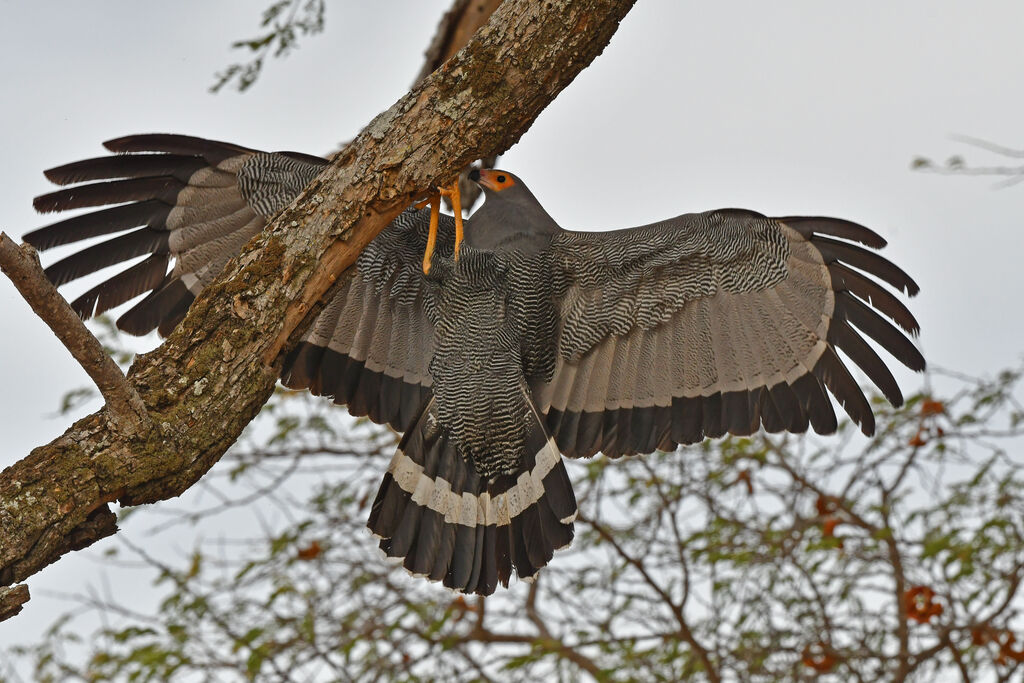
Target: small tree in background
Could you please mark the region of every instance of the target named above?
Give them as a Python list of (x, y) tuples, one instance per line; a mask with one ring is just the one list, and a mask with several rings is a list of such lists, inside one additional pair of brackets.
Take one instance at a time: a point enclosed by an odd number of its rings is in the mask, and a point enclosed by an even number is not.
[[(302, 394), (279, 391), (243, 439), (204, 481), (196, 500), (169, 516), (164, 508), (130, 511), (106, 558), (153, 577), (159, 609), (140, 612), (111, 590), (76, 596), (42, 643), (12, 647), (7, 653), (40, 680), (463, 680), (838, 680), (1009, 680), (1024, 671), (1024, 629), (1019, 619), (1024, 561), (1024, 465), (1012, 453), (1024, 432), (1018, 368), (986, 381), (933, 370), (953, 391), (913, 395), (900, 410), (877, 399), (878, 435), (866, 441), (847, 425), (832, 439), (758, 434), (618, 461), (599, 458), (572, 466), (581, 512), (576, 539), (531, 585), (516, 581), (487, 599), (458, 595), (387, 564), (365, 527), (368, 508), (397, 439), (389, 430), (349, 418), (342, 409)], [(161, 535), (184, 524), (199, 530), (193, 551), (163, 558), (151, 554)], [(215, 536), (202, 533), (221, 516), (241, 514), (250, 523), (228, 525)], [(102, 627), (87, 637), (80, 626), (83, 613), (98, 616)]]

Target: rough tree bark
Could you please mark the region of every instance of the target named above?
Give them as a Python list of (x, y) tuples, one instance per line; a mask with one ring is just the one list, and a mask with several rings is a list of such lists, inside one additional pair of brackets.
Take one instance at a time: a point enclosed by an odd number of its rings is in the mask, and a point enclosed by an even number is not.
[[(424, 64), (416, 78), (414, 86), (418, 84), (458, 52), (487, 21), (503, 0), (454, 0), (452, 7), (442, 17), (434, 37), (425, 53)], [(470, 211), (481, 195), (480, 187), (468, 179), (472, 166), (462, 168), (458, 180), (462, 210)], [(498, 158), (496, 154), (480, 159), (480, 167), (485, 168), (495, 167)], [(452, 208), (450, 199), (446, 196), (443, 201), (448, 208)]]
[(107, 502), (135, 505), (175, 497), (197, 481), (224, 453), (269, 397), (277, 380), (281, 357), (301, 332), (334, 280), (353, 262), (361, 249), (404, 208), (476, 158), (500, 153), (516, 142), (546, 105), (600, 53), (635, 0), (552, 0), (545, 2), (506, 2), (460, 52), (368, 125), (299, 198), (270, 224), (196, 301), (182, 325), (156, 351), (137, 357), (127, 377), (145, 404), (152, 425), (133, 430), (121, 429), (109, 406), (76, 422), (61, 436), (0, 473), (0, 587), (23, 580), (68, 552), (116, 531)]

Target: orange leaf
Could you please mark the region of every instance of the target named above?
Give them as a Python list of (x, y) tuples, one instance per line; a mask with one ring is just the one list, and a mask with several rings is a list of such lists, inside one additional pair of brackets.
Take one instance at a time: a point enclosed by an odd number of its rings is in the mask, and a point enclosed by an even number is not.
[(908, 619), (923, 623), (927, 623), (934, 617), (942, 614), (943, 610), (942, 605), (934, 602), (935, 594), (931, 587), (918, 585), (909, 589), (904, 593), (903, 600)]
[(808, 645), (803, 649), (802, 656), (802, 663), (806, 666), (820, 673), (828, 672), (833, 669), (840, 659), (832, 648), (826, 643), (820, 641), (812, 645)]
[(978, 646), (984, 645), (993, 639), (994, 633), (992, 627), (986, 624), (987, 625), (975, 625), (971, 630), (971, 634), (972, 644)]
[(835, 517), (828, 517), (824, 520), (823, 527), (823, 536), (833, 538), (835, 537), (834, 531), (837, 525), (841, 523), (839, 519)]
[(299, 550), (297, 554), (297, 559), (307, 561), (313, 560), (322, 553), (322, 548), (317, 540), (312, 541), (308, 547)]
[(1024, 648), (1018, 649), (1014, 648), (1015, 636), (1010, 630), (1004, 630), (997, 636), (1000, 646), (999, 655), (1000, 663), (1005, 663), (1006, 658), (1010, 658), (1019, 663), (1024, 661)]
[(816, 507), (817, 511), (820, 516), (825, 516), (832, 512), (838, 508), (838, 500), (832, 496), (819, 496), (816, 502)]

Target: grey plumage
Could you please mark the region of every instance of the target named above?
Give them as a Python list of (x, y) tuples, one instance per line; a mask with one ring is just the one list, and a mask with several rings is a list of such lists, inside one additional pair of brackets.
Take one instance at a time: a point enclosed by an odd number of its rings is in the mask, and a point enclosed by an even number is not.
[[(488, 170), (478, 176), (488, 198), (466, 225), (466, 239), (455, 261), (452, 218), (444, 216), (430, 275), (421, 272), (429, 212), (407, 209), (367, 247), (283, 365), (283, 384), (307, 389), (405, 433), (373, 505), (369, 525), (387, 554), (400, 559), (406, 568), (461, 591), (488, 594), (512, 576), (531, 577), (572, 539), (576, 504), (560, 453), (572, 457), (645, 453), (728, 433), (834, 431), (837, 423), (829, 391), (867, 435), (875, 430), (871, 406), (836, 350), (844, 352), (896, 406), (903, 400), (894, 377), (864, 335), (913, 370), (925, 362), (908, 337), (919, 331), (911, 311), (879, 281), (913, 296), (918, 286), (902, 270), (876, 253), (886, 243), (878, 234), (849, 221), (818, 217), (771, 218), (735, 208), (683, 216), (636, 228), (598, 234), (560, 229), (518, 177)], [(60, 284), (143, 254), (146, 258), (96, 286), (72, 304), (84, 318), (150, 292), (118, 320), (129, 333), (171, 332), (199, 293), (273, 214), (292, 201), (327, 162), (294, 152), (268, 154), (230, 144), (174, 135), (139, 135), (106, 143), (118, 156), (83, 161), (49, 170), (47, 178), (70, 187), (35, 199), (41, 212), (121, 204), (67, 219), (24, 236), (39, 249), (122, 232), (48, 267), (47, 274)]]

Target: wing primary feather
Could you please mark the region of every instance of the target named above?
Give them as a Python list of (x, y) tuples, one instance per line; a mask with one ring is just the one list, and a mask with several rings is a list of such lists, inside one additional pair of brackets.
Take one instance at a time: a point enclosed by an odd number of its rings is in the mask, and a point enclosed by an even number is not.
[(184, 182), (172, 176), (161, 176), (108, 181), (73, 187), (37, 196), (33, 201), (34, 208), (42, 213), (152, 199), (158, 199), (168, 204), (172, 204), (179, 191), (186, 186)]
[(146, 227), (115, 237), (71, 255), (49, 266), (45, 271), (48, 278), (56, 287), (102, 269), (145, 254), (156, 253), (168, 253), (168, 241), (169, 233), (155, 231)]
[(919, 333), (919, 327), (918, 323), (907, 307), (891, 293), (872, 280), (838, 262), (834, 262), (828, 265), (829, 272), (835, 289), (848, 291), (870, 304), (890, 318), (906, 331), (914, 336)]
[(123, 205), (75, 216), (32, 231), (24, 235), (22, 239), (40, 251), (102, 235), (117, 232), (144, 225), (156, 230), (162, 230), (165, 226), (166, 219), (171, 209), (170, 205), (155, 199)]
[(792, 385), (793, 390), (802, 405), (815, 432), (819, 434), (830, 434), (835, 432), (838, 426), (837, 419), (831, 401), (828, 396), (821, 381), (814, 373), (807, 373), (798, 378)]
[(805, 433), (809, 425), (807, 412), (802, 408), (801, 403), (793, 389), (790, 385), (783, 381), (774, 385), (767, 390), (772, 402), (779, 414), (786, 430), (793, 433)]
[(183, 318), (195, 297), (179, 278), (171, 281), (145, 298), (122, 315), (117, 321), (118, 328), (132, 335), (141, 336), (147, 334), (156, 328), (162, 336), (166, 337)]
[(171, 175), (185, 182), (197, 170), (208, 165), (201, 157), (172, 154), (139, 154), (100, 157), (74, 162), (46, 170), (43, 175), (57, 186), (102, 179), (133, 178)]
[(827, 263), (839, 261), (876, 276), (893, 286), (913, 296), (919, 292), (919, 287), (914, 280), (900, 268), (875, 252), (869, 251), (857, 246), (823, 237), (815, 237), (811, 242), (818, 250)]
[(895, 379), (885, 364), (873, 350), (855, 330), (844, 320), (834, 320), (830, 326), (828, 337), (830, 342), (843, 352), (859, 367), (865, 372), (874, 384), (878, 387), (893, 406), (898, 407), (903, 404), (903, 396)]
[(165, 279), (170, 254), (163, 253), (154, 255), (128, 268), (78, 297), (70, 306), (83, 320), (103, 313), (143, 293), (158, 288)]
[(857, 242), (878, 249), (885, 247), (888, 242), (880, 235), (866, 227), (848, 220), (826, 217), (791, 216), (777, 219), (798, 232), (809, 241), (815, 235), (829, 235)]
[(860, 300), (841, 291), (835, 298), (836, 304), (835, 316), (844, 318), (877, 342), (897, 359), (912, 370), (921, 371), (925, 369), (925, 360), (914, 344), (897, 329)]
[(814, 371), (818, 378), (827, 386), (855, 423), (859, 425), (863, 434), (868, 437), (874, 434), (875, 426), (874, 417), (869, 404), (860, 387), (831, 346), (827, 346), (815, 366)]
[(256, 153), (256, 150), (225, 142), (183, 135), (158, 133), (156, 134), (136, 134), (112, 139), (103, 143), (104, 147), (113, 152), (120, 153), (158, 152), (174, 154), (201, 156), (214, 165), (228, 158), (242, 154)]

